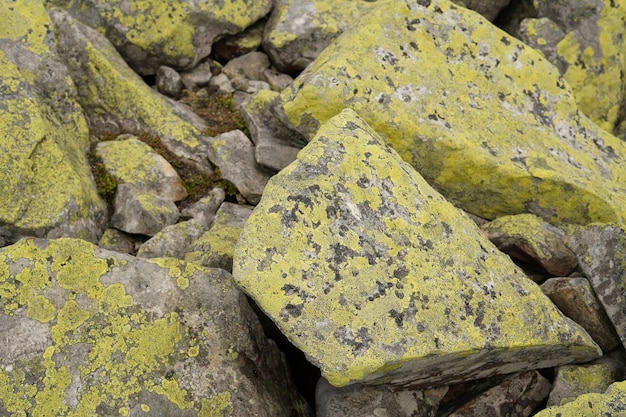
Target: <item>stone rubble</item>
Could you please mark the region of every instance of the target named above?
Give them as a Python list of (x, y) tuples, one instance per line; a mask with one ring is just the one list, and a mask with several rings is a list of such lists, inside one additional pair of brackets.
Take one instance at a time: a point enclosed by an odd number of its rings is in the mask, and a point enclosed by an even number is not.
[(16, 0), (0, 4), (0, 176), (0, 416), (261, 416), (388, 417), (626, 415), (626, 210), (626, 117), (625, 83), (626, 0), (508, 2), (501, 0), (388, 0), (170, 1), (145, 2)]

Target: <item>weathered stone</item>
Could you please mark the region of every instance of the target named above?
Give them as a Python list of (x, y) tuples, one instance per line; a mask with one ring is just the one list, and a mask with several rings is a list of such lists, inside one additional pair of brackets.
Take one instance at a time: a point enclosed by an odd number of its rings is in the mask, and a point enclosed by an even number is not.
[(553, 21), (546, 17), (540, 18), (528, 18), (521, 21), (518, 31), (518, 37), (528, 45), (542, 52), (547, 59), (558, 66), (558, 51), (557, 44), (565, 37), (566, 33)]
[(267, 91), (260, 91), (249, 99), (241, 108), (241, 112), (250, 132), (251, 138), (255, 145), (255, 159), (257, 163), (276, 171), (280, 171), (295, 160), (297, 154), (304, 145), (304, 143), (297, 145), (294, 139), (289, 139), (296, 136), (285, 127), (271, 112), (271, 104), (278, 96), (277, 92)]
[(271, 90), (271, 86), (267, 83), (268, 82), (255, 80), (251, 80), (247, 82), (247, 88), (244, 90), (246, 93), (253, 94), (263, 90)]
[(615, 368), (609, 363), (597, 363), (585, 365), (570, 365), (562, 366), (557, 368), (551, 392), (548, 399), (547, 406), (562, 405), (571, 402), (581, 395), (591, 393), (604, 393), (612, 383), (616, 382)]
[(140, 234), (152, 236), (165, 227), (176, 223), (179, 217), (179, 213), (175, 204), (171, 201), (163, 199), (153, 193), (141, 189), (129, 184), (120, 184), (117, 188), (114, 202), (115, 210), (111, 218), (111, 226), (128, 233)]
[(273, 110), (285, 122), (310, 139), (322, 123), (346, 107), (356, 111), (449, 200), (470, 213), (489, 219), (509, 214), (533, 213), (547, 220), (575, 223), (626, 221), (626, 190), (620, 178), (626, 178), (625, 143), (600, 129), (578, 111), (572, 92), (556, 70), (541, 54), (502, 32), (478, 15), (443, 0), (416, 2), (389, 0), (376, 2), (376, 7), (332, 43), (281, 95), (281, 102)]
[(281, 91), (288, 87), (293, 81), (293, 79), (290, 75), (282, 73), (270, 68), (271, 69), (266, 69), (263, 73), (263, 78), (270, 86), (272, 90), (277, 91)]
[(482, 15), (486, 18), (491, 21), (495, 20), (500, 11), (504, 8), (509, 4), (510, 0), (452, 0), (457, 4), (463, 6), (476, 12)]
[(0, 129), (0, 245), (11, 244), (24, 236), (56, 237), (63, 236), (79, 237), (95, 243), (106, 226), (106, 207), (98, 195), (90, 173), (85, 153), (89, 142), (89, 133), (86, 121), (76, 98), (76, 91), (65, 68), (56, 54), (54, 34), (49, 31), (52, 24), (41, 2), (37, 1), (17, 1), (0, 3)]
[(185, 258), (186, 261), (207, 267), (221, 268), (228, 271), (232, 271), (233, 261), (233, 257), (235, 246), (244, 226), (254, 207), (234, 204), (225, 202), (221, 206), (216, 215), (215, 220), (211, 228), (191, 244)]
[(157, 71), (155, 79), (155, 83), (157, 90), (161, 93), (174, 98), (178, 98), (182, 95), (183, 83), (181, 75), (175, 69), (165, 66), (161, 66)]
[(244, 133), (239, 130), (233, 130), (219, 135), (209, 140), (209, 144), (208, 153), (210, 161), (219, 167), (222, 177), (234, 184), (239, 191), (246, 199), (249, 203), (256, 204), (260, 199), (266, 184), (270, 177), (270, 173), (257, 164), (254, 154), (255, 153), (254, 146)]
[(200, 88), (208, 84), (212, 77), (211, 66), (209, 62), (204, 62), (191, 69), (188, 71), (181, 72), (181, 79), (186, 89), (192, 91), (196, 91)]
[(578, 277), (579, 278), (551, 278), (544, 282), (541, 286), (542, 291), (547, 295), (564, 314), (582, 326), (602, 349), (604, 352), (608, 352), (620, 344), (620, 339), (601, 305), (596, 297), (592, 288), (589, 282), (586, 278)]
[(537, 371), (529, 371), (509, 376), (503, 381), (470, 401), (452, 413), (447, 417), (529, 417), (535, 409), (543, 403), (550, 393), (551, 383)]
[(190, 245), (204, 233), (206, 229), (202, 223), (196, 219), (192, 219), (187, 221), (171, 225), (164, 228), (158, 232), (151, 238), (142, 244), (139, 248), (136, 256), (146, 258), (169, 257), (180, 259), (185, 259), (185, 255), (189, 249)]
[(279, 71), (287, 73), (291, 73), (303, 70), (337, 37), (361, 16), (369, 11), (375, 5), (371, 2), (360, 0), (355, 1), (305, 0), (284, 0), (276, 3), (265, 29), (263, 41), (263, 48)]
[(103, 141), (97, 144), (95, 150), (96, 154), (101, 160), (108, 173), (120, 183), (131, 184), (146, 191), (152, 192), (163, 199), (171, 201), (179, 201), (187, 197), (187, 192), (177, 172), (162, 156), (157, 153), (148, 145), (131, 135), (120, 137), (113, 141)]
[(56, 240), (26, 239), (0, 250), (0, 326), (3, 336), (0, 340), (0, 414), (8, 417), (31, 416), (62, 417), (145, 415), (180, 417), (197, 417), (219, 415), (238, 417), (251, 416), (251, 406), (258, 415), (290, 417), (296, 415), (307, 416), (306, 406), (293, 387), (282, 355), (275, 345), (264, 337), (261, 327), (246, 298), (232, 283), (232, 277), (224, 271), (206, 269), (169, 258), (145, 260), (101, 249), (79, 239), (62, 239)]
[(215, 76), (210, 80), (209, 85), (212, 89), (220, 93), (224, 93), (225, 94), (229, 93), (233, 93), (235, 90), (229, 78), (225, 74), (221, 73), (221, 74)]
[(511, 216), (502, 216), (489, 223), (485, 224), (481, 228), (496, 247), (520, 262), (537, 263), (551, 275), (559, 277), (566, 276), (573, 272), (577, 266), (578, 261), (574, 254), (562, 241), (564, 235), (563, 231), (532, 214), (522, 214)]
[(268, 69), (271, 65), (269, 59), (265, 53), (254, 51), (231, 60), (223, 67), (222, 72), (227, 75), (231, 81), (240, 78), (248, 80), (262, 80), (264, 70)]
[(220, 59), (224, 61), (229, 61), (235, 58), (257, 50), (261, 45), (266, 21), (262, 20), (252, 25), (242, 32), (235, 35), (223, 37), (213, 45), (212, 52)]
[(622, 343), (626, 348), (626, 232), (623, 227), (607, 225), (594, 225), (582, 229), (570, 235), (565, 237), (565, 242), (577, 255), (581, 269), (587, 277), (597, 297), (612, 323)]
[(136, 242), (126, 234), (116, 229), (109, 228), (104, 231), (98, 243), (98, 246), (104, 249), (126, 254), (132, 254), (136, 252)]
[(323, 417), (423, 417), (432, 417), (436, 415), (439, 403), (447, 391), (447, 387), (433, 388), (422, 391), (409, 389), (405, 390), (393, 391), (384, 386), (371, 386), (356, 384), (351, 386), (339, 388), (331, 386), (325, 379), (320, 378), (316, 390), (316, 417)]
[(352, 111), (347, 109), (321, 126), (316, 137), (298, 155), (298, 159), (270, 180), (263, 197), (246, 224), (236, 247), (233, 269), (235, 280), (335, 387), (356, 382), (385, 383), (402, 387), (435, 386), (498, 374), (588, 360), (598, 355), (599, 349), (583, 330), (560, 312), (522, 272), (484, 236), (475, 224), (437, 193)]
[(159, 140), (167, 149), (181, 158), (181, 162), (187, 162), (209, 173), (211, 169), (202, 150), (202, 137), (199, 129), (176, 114), (181, 111), (172, 105), (165, 97), (152, 89), (129, 67), (108, 40), (101, 34), (77, 21), (65, 12), (58, 10), (50, 13), (59, 36), (59, 51), (69, 69), (73, 80), (77, 86), (80, 104), (85, 111), (93, 134), (116, 134), (124, 132), (148, 134)]
[(60, 6), (66, 9), (79, 20), (105, 34), (135, 70), (142, 75), (153, 75), (162, 64), (178, 69), (191, 68), (210, 54), (212, 45), (216, 38), (226, 35), (239, 33), (269, 13), (273, 2), (264, 0), (250, 2), (246, 0), (205, 1), (199, 2), (187, 0), (169, 1), (159, 0), (143, 3), (132, 2), (127, 4), (111, 0), (89, 0), (83, 1), (47, 0), (48, 4)]
[(225, 191), (221, 187), (216, 187), (210, 191), (208, 195), (190, 206), (181, 211), (181, 218), (192, 218), (198, 220), (205, 228), (209, 228), (213, 222), (217, 211), (225, 199)]
[(557, 417), (574, 416), (579, 417), (616, 416), (621, 416), (626, 415), (626, 381), (612, 384), (604, 394), (599, 394), (595, 393), (582, 395), (575, 400), (562, 406), (549, 407), (534, 415), (536, 417)]

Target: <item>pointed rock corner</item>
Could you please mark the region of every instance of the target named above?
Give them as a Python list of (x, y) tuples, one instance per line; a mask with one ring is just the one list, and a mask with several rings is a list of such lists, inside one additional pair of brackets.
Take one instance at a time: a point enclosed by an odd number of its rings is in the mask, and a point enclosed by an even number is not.
[(300, 153), (297, 160), (270, 180), (262, 199), (247, 222), (235, 252), (233, 273), (237, 282), (277, 324), (288, 337), (317, 366), (332, 385), (342, 386), (358, 381), (409, 386), (444, 384), (497, 374), (593, 359), (599, 355), (599, 349), (581, 328), (563, 316), (530, 280), (483, 236), (475, 224), (451, 205), (437, 192), (351, 110), (345, 110), (320, 127), (318, 134)]

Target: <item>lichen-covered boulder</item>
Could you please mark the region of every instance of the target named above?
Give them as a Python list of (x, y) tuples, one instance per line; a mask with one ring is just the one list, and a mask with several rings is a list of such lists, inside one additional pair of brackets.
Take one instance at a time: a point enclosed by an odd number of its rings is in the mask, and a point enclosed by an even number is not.
[(226, 0), (222, 1), (206, 0), (201, 1), (179, 0), (175, 1), (155, 0), (148, 2), (120, 2), (112, 0), (46, 0), (47, 4), (62, 7), (81, 21), (102, 33), (111, 41), (134, 70), (143, 75), (154, 74), (160, 65), (167, 65), (179, 69), (190, 68), (209, 55), (214, 41), (219, 37), (239, 33), (269, 13), (272, 5), (272, 0)]
[(58, 35), (59, 52), (65, 62), (78, 89), (78, 100), (85, 112), (94, 135), (127, 133), (146, 134), (153, 137), (172, 153), (181, 158), (181, 162), (185, 162), (211, 173), (211, 169), (202, 150), (202, 132), (197, 126), (181, 117), (182, 113), (163, 96), (148, 86), (125, 62), (109, 41), (101, 34), (78, 21), (62, 10), (55, 10), (50, 13)]
[(300, 71), (306, 68), (333, 40), (374, 6), (374, 2), (363, 0), (282, 0), (277, 2), (266, 25), (263, 40), (263, 47), (276, 67), (281, 71), (287, 73)]
[(449, 200), (468, 212), (489, 219), (506, 214), (533, 213), (547, 220), (586, 223), (593, 221), (625, 222), (626, 218), (625, 156), (626, 144), (597, 127), (578, 111), (572, 92), (555, 67), (537, 52), (506, 34), (477, 14), (443, 0), (415, 1), (388, 0), (377, 2), (376, 7), (340, 36), (283, 92), (274, 112), (286, 123), (310, 139), (322, 123), (346, 107), (356, 111), (432, 184)]
[(231, 276), (224, 271), (205, 269), (170, 258), (158, 258), (149, 261), (100, 249), (80, 239), (26, 239), (0, 250), (0, 329), (4, 330), (0, 342), (0, 414), (9, 417), (28, 415), (54, 417), (115, 416), (147, 416), (200, 417), (221, 415), (238, 416), (281, 416), (306, 415), (306, 409), (291, 384), (282, 355), (273, 343), (265, 339), (259, 322), (243, 294), (233, 285)]
[(575, 400), (564, 405), (560, 406), (549, 407), (534, 415), (537, 417), (555, 417), (574, 416), (578, 417), (617, 416), (622, 416), (626, 414), (626, 381), (612, 384), (604, 394), (600, 394), (594, 393), (581, 395)]
[(106, 207), (98, 195), (90, 173), (85, 153), (88, 147), (89, 133), (86, 121), (76, 98), (76, 91), (67, 71), (57, 56), (54, 36), (50, 29), (52, 24), (41, 2), (37, 1), (16, 1), (0, 3), (0, 75), (0, 216), (0, 246), (15, 242), (22, 236), (76, 236), (96, 243), (105, 226)]
[(271, 179), (262, 198), (245, 225), (234, 254), (233, 277), (296, 346), (304, 352), (332, 385), (341, 386), (360, 381), (366, 383), (388, 383), (394, 386), (436, 386), (520, 370), (548, 367), (556, 364), (588, 360), (597, 356), (599, 349), (583, 329), (562, 315), (526, 276), (480, 232), (477, 226), (433, 189), (351, 110), (347, 109), (321, 126), (316, 137), (299, 153), (296, 161)]
[(558, 367), (556, 373), (551, 391), (547, 402), (547, 406), (563, 405), (567, 403), (571, 402), (581, 395), (591, 393), (604, 393), (612, 383), (616, 382), (617, 370), (615, 364), (606, 361), (596, 363), (581, 365), (569, 365)]

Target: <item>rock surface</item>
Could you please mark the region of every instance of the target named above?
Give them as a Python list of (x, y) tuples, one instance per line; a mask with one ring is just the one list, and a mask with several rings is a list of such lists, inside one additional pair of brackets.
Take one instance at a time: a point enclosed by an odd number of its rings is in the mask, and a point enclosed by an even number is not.
[(626, 414), (626, 381), (612, 384), (604, 394), (587, 394), (579, 396), (576, 400), (562, 406), (550, 407), (535, 414), (535, 417), (561, 417), (565, 416), (588, 417), (595, 417), (600, 415), (611, 416), (620, 416)]
[(314, 139), (298, 155), (298, 160), (271, 179), (259, 204), (246, 224), (235, 252), (233, 274), (236, 281), (277, 324), (282, 331), (320, 370), (331, 385), (342, 386), (355, 382), (386, 383), (397, 386), (433, 386), (504, 373), (592, 359), (600, 350), (582, 329), (563, 316), (530, 280), (483, 236), (477, 227), (434, 190), (350, 109), (323, 124)]

